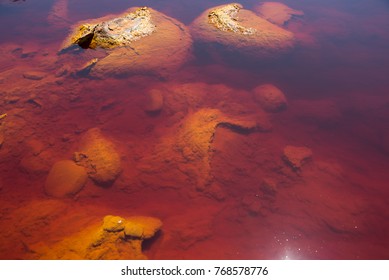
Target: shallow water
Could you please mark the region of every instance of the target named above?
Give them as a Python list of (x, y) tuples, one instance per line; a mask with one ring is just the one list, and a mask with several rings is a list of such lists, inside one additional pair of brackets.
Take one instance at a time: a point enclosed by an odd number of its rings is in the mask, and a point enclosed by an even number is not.
[[(164, 78), (145, 74), (119, 78), (92, 79), (84, 76), (58, 75), (58, 50), (68, 33), (68, 27), (78, 21), (122, 12), (128, 8), (129, 1), (87, 0), (82, 2), (69, 0), (67, 14), (62, 10), (65, 21), (49, 20), (54, 1), (0, 1), (0, 114), (8, 114), (0, 122), (0, 132), (3, 139), (0, 149), (0, 259), (62, 258), (66, 245), (56, 246), (62, 241), (84, 232), (87, 227), (100, 224), (105, 215), (131, 216), (138, 215), (159, 217), (163, 223), (162, 229), (153, 239), (143, 242), (143, 252), (149, 259), (389, 259), (389, 252), (389, 129), (389, 55), (389, 6), (387, 1), (348, 0), (342, 1), (282, 1), (293, 8), (304, 11), (304, 16), (292, 19), (285, 28), (295, 34), (298, 43), (291, 51), (277, 58), (258, 60), (242, 55), (211, 51), (194, 41), (193, 56), (180, 70)], [(113, 185), (101, 187), (89, 179), (81, 192), (68, 198), (56, 199), (46, 195), (43, 187), (51, 166), (59, 160), (72, 159), (86, 130), (99, 127), (105, 137), (113, 143), (121, 158), (122, 172)], [(178, 131), (188, 123), (193, 115), (207, 109), (217, 109), (231, 116), (252, 117), (268, 129), (248, 132), (220, 125), (210, 137), (209, 169), (191, 161), (177, 162)], [(227, 3), (223, 1), (171, 1), (130, 1), (133, 6), (149, 6), (187, 25), (208, 8)], [(278, 113), (264, 113), (253, 99), (253, 88), (266, 83), (274, 84), (284, 92), (288, 101), (288, 109)], [(284, 148), (289, 145), (312, 149), (312, 158), (297, 171), (290, 167), (282, 157)], [(148, 90), (167, 87), (164, 106), (159, 114), (146, 113)], [(199, 188), (197, 175), (207, 171), (211, 178), (209, 186)], [(32, 71), (39, 71), (44, 77), (38, 80), (24, 78)], [(253, 9), (259, 1), (239, 1), (247, 9)], [(93, 58), (100, 50), (86, 50), (82, 55)], [(47, 248), (56, 248), (59, 254), (46, 255)], [(62, 63), (76, 64), (79, 58), (75, 57)]]

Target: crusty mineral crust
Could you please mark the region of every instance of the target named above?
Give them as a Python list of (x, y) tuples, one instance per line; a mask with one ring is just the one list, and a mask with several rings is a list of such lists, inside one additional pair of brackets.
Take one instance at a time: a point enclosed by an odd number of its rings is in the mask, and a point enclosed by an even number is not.
[(244, 35), (251, 35), (256, 32), (256, 28), (247, 28), (243, 26), (239, 23), (237, 18), (239, 10), (243, 8), (241, 4), (228, 4), (230, 5), (223, 6), (210, 11), (208, 15), (209, 21), (212, 24), (217, 28), (223, 31), (230, 31), (236, 33), (240, 33)]

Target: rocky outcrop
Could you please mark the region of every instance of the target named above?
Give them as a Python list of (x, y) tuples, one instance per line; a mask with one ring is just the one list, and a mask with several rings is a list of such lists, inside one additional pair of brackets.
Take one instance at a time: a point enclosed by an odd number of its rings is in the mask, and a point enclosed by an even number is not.
[(101, 78), (109, 76), (122, 77), (134, 74), (154, 74), (161, 75), (170, 73), (176, 71), (187, 59), (191, 49), (192, 40), (186, 27), (176, 20), (148, 7), (141, 8), (131, 8), (122, 14), (118, 15), (112, 15), (96, 19), (78, 23), (73, 27), (73, 31), (64, 42), (60, 54), (65, 54), (73, 49), (76, 44), (85, 49), (104, 49), (104, 53), (100, 55), (94, 63), (89, 65), (88, 71), (90, 76)]
[(271, 22), (280, 26), (284, 25), (295, 16), (303, 16), (304, 12), (300, 10), (296, 10), (291, 8), (284, 4), (279, 2), (264, 2), (254, 7), (254, 11), (255, 11), (262, 17)]
[(94, 180), (97, 184), (106, 186), (112, 184), (120, 174), (121, 170), (121, 162), (120, 157), (113, 143), (104, 137), (99, 128), (93, 128), (88, 130), (82, 138), (79, 151), (74, 154), (74, 161), (79, 165), (84, 167), (87, 171), (89, 177)]
[(46, 194), (55, 197), (60, 198), (75, 194), (81, 190), (85, 184), (87, 179), (87, 174), (84, 168), (75, 164), (73, 161), (67, 160), (63, 160), (55, 163), (51, 169), (49, 173), (44, 186)]
[(230, 51), (237, 51), (255, 58), (273, 57), (292, 48), (294, 44), (294, 37), (292, 33), (282, 28), (277, 26), (258, 16), (251, 11), (244, 9), (242, 5), (235, 3), (215, 7), (207, 10), (198, 17), (191, 25), (191, 32), (194, 39), (210, 47), (216, 45), (220, 45)]
[(143, 216), (134, 216), (126, 219), (118, 216), (109, 215), (104, 217), (102, 225), (94, 225), (80, 231), (79, 233), (62, 240), (52, 246), (38, 246), (34, 249), (41, 259), (86, 259), (95, 260), (102, 259), (106, 260), (125, 259), (134, 260), (147, 259), (147, 256), (142, 253), (142, 244), (144, 240), (152, 238), (162, 226), (162, 222), (158, 218)]

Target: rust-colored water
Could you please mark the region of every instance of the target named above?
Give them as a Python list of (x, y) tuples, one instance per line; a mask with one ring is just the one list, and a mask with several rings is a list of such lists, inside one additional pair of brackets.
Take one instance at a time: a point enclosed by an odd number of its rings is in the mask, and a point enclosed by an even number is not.
[[(0, 1), (0, 115), (7, 114), (0, 122), (4, 140), (0, 147), (0, 259), (20, 259), (41, 258), (38, 248), (49, 247), (91, 225), (100, 223), (105, 215), (133, 216), (140, 215), (159, 217), (163, 223), (162, 231), (153, 239), (144, 243), (144, 254), (151, 259), (389, 259), (389, 80), (387, 76), (389, 72), (389, 6), (387, 1), (282, 1), (294, 8), (305, 11), (304, 17), (291, 21), (287, 28), (294, 32), (300, 43), (287, 56), (269, 61), (251, 61), (246, 58), (210, 55), (195, 46), (193, 59), (175, 74), (162, 81), (152, 76), (138, 75), (120, 79), (113, 78), (95, 79), (56, 76), (57, 50), (68, 33), (66, 25), (48, 23), (48, 16), (55, 1)], [(288, 110), (259, 117), (260, 121), (271, 122), (271, 131), (244, 132), (221, 126), (217, 126), (211, 145), (211, 169), (213, 192), (199, 190), (192, 177), (179, 169), (170, 169), (174, 164), (149, 161), (161, 143), (174, 141), (176, 125), (195, 112), (207, 108), (216, 108), (235, 115), (250, 115), (260, 109), (251, 96), (253, 88), (264, 83), (272, 83), (283, 90), (288, 100)], [(114, 145), (121, 156), (123, 172), (110, 187), (99, 187), (91, 179), (80, 192), (71, 198), (56, 199), (46, 195), (43, 187), (50, 168), (58, 160), (71, 159), (84, 133), (97, 126)], [(172, 1), (130, 1), (133, 6), (148, 5), (188, 25), (205, 9), (224, 3), (220, 1)], [(112, 13), (118, 13), (128, 8), (129, 1), (74, 1), (68, 0), (67, 24)], [(180, 88), (184, 83), (188, 94), (172, 97), (168, 106), (157, 115), (147, 114), (144, 110), (147, 99), (144, 93), (153, 88)], [(310, 147), (314, 155), (297, 173), (281, 157), (286, 145)], [(24, 79), (23, 73), (46, 70), (43, 80)], [(144, 167), (147, 163), (165, 171), (149, 176), (144, 174)], [(249, 9), (258, 3), (248, 0), (240, 2)], [(271, 192), (263, 189), (264, 181), (275, 187)], [(167, 159), (171, 151), (166, 147)]]

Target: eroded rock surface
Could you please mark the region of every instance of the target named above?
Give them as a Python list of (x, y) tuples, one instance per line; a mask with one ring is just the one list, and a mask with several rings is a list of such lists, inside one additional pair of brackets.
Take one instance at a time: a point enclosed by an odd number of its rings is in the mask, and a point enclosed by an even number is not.
[(231, 4), (219, 6), (207, 10), (198, 17), (191, 25), (191, 31), (195, 40), (204, 43), (210, 47), (215, 44), (220, 45), (231, 51), (238, 51), (256, 58), (272, 57), (288, 50), (292, 48), (294, 44), (294, 37), (292, 33), (284, 29), (279, 27), (260, 17), (251, 11), (244, 9), (242, 5), (235, 3)]

